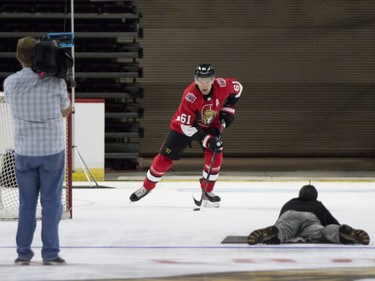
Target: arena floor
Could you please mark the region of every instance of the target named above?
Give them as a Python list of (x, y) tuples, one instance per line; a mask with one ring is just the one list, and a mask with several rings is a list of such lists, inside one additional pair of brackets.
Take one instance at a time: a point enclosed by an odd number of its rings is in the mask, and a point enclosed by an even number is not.
[[(194, 205), (192, 196), (199, 197), (196, 176), (166, 176), (156, 189), (141, 201), (130, 204), (128, 199), (130, 194), (142, 184), (139, 180), (128, 175), (117, 181), (99, 183), (109, 188), (88, 188), (86, 183), (76, 183), (73, 192), (73, 219), (61, 221), (61, 256), (67, 260), (67, 266), (43, 266), (40, 254), (40, 222), (36, 232), (34, 244), (35, 256), (31, 266), (15, 266), (16, 251), (15, 242), (16, 222), (0, 222), (0, 280), (39, 280), (206, 280), (375, 280), (375, 226), (373, 218), (375, 211), (375, 179), (369, 175), (345, 177), (341, 175), (297, 177), (281, 176), (227, 176), (223, 175), (217, 185), (216, 191), (222, 198), (221, 208), (203, 208), (199, 211), (193, 211)], [(264, 245), (249, 246), (245, 244), (221, 244), (222, 240), (229, 235), (247, 236), (252, 230), (273, 224), (283, 203), (297, 194), (300, 187), (309, 181), (319, 189), (319, 198), (331, 211), (339, 221), (367, 231), (372, 239), (369, 246), (353, 246), (326, 244), (289, 244), (272, 246)]]

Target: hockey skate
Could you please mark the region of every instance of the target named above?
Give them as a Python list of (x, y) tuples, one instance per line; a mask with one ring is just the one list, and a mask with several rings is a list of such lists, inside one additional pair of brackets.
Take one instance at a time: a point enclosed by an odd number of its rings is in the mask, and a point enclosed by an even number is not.
[(139, 200), (148, 194), (151, 190), (147, 190), (146, 188), (142, 186), (141, 188), (137, 190), (133, 193), (131, 194), (130, 198), (129, 198), (131, 202), (135, 202)]
[[(202, 188), (202, 192), (204, 192), (204, 193), (202, 198), (203, 206), (206, 207), (212, 207), (216, 208), (220, 207), (220, 204), (221, 198), (217, 195), (212, 192), (205, 192), (204, 191), (203, 186)], [(201, 185), (202, 186), (202, 182), (205, 181), (203, 178), (200, 178), (199, 181)]]
[(206, 207), (212, 207), (216, 208), (220, 207), (220, 203), (221, 199), (218, 195), (216, 195), (212, 192), (205, 192), (203, 196), (203, 206)]
[(347, 225), (344, 224), (339, 227), (339, 239), (342, 244), (359, 244), (368, 245), (370, 240), (368, 233), (363, 230), (359, 229), (355, 229)]
[(254, 245), (259, 243), (268, 244), (280, 244), (281, 242), (278, 236), (279, 231), (277, 227), (273, 225), (265, 228), (256, 230), (251, 233), (250, 234), (247, 239), (247, 241), (249, 245)]

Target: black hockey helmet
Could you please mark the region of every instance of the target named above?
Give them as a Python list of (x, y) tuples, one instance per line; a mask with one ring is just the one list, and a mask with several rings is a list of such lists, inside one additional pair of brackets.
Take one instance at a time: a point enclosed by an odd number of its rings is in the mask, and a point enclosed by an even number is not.
[(310, 185), (305, 185), (300, 189), (299, 194), (299, 198), (310, 201), (314, 201), (317, 200), (318, 194), (318, 192), (314, 186), (309, 184)]
[(202, 64), (198, 65), (195, 71), (195, 76), (198, 77), (209, 77), (214, 76), (214, 70), (211, 66), (210, 64)]

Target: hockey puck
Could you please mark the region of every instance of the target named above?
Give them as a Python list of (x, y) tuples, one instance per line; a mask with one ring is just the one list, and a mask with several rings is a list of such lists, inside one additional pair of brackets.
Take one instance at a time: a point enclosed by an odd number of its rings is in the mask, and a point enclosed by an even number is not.
[(199, 208), (194, 208), (193, 211), (199, 211), (201, 209)]

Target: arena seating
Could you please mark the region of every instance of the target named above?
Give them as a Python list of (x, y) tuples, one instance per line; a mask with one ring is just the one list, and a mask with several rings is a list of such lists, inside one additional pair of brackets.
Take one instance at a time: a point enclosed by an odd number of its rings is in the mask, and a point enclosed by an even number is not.
[[(143, 57), (143, 50), (140, 46), (138, 39), (143, 37), (143, 31), (140, 25), (141, 15), (132, 1), (104, 1), (74, 0), (75, 76), (77, 83), (75, 90), (77, 98), (105, 98), (106, 105), (106, 168), (122, 169), (136, 166), (135, 164), (139, 156), (139, 143), (135, 141), (145, 134), (139, 123), (139, 118), (143, 117), (143, 109), (139, 103), (143, 96), (143, 90), (137, 79), (143, 77), (143, 70), (138, 61)], [(21, 66), (15, 58), (15, 50), (18, 39), (25, 36), (40, 38), (50, 32), (68, 32), (72, 30), (70, 24), (71, 12), (70, 1), (54, 0), (30, 0), (20, 1), (6, 0), (0, 2), (0, 82), (2, 91), (3, 80), (9, 75), (19, 70)]]

